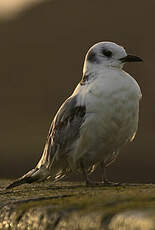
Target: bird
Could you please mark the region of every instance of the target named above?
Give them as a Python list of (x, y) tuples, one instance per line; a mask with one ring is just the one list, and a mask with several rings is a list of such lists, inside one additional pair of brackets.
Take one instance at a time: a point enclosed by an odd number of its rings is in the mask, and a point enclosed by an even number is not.
[[(55, 116), (51, 124), (43, 152), (41, 158), (36, 167), (6, 187), (8, 189), (15, 187), (24, 183), (30, 183), (42, 181), (50, 178), (54, 182), (74, 172), (78, 173), (82, 173), (84, 179), (87, 186), (95, 185), (99, 183), (103, 185), (107, 185), (112, 183), (106, 178), (106, 169), (117, 157), (120, 151), (125, 145), (133, 140), (136, 134), (138, 128), (139, 112), (139, 102), (142, 96), (141, 90), (137, 82), (133, 77), (123, 70), (124, 64), (128, 62), (139, 62), (143, 61), (140, 57), (133, 55), (127, 54), (126, 50), (121, 46), (113, 42), (103, 41), (97, 43), (90, 48), (86, 54), (84, 62), (82, 78), (73, 92), (65, 101), (61, 106)], [(102, 169), (102, 182), (91, 181), (89, 176), (99, 165)]]

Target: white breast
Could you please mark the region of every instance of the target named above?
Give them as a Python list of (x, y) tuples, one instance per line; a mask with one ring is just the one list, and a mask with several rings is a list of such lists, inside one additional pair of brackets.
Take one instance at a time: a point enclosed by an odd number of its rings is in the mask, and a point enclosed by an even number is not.
[(97, 158), (104, 157), (108, 154), (119, 150), (124, 144), (132, 139), (135, 134), (137, 130), (138, 123), (139, 103), (141, 96), (141, 92), (139, 87), (136, 81), (128, 74), (121, 70), (115, 71), (111, 70), (111, 73), (108, 72), (104, 73), (104, 77), (101, 75), (87, 86), (81, 87), (78, 93), (79, 95), (79, 103), (86, 103), (86, 119), (81, 129), (81, 137), (77, 144), (77, 152), (78, 156), (87, 152), (93, 157)]

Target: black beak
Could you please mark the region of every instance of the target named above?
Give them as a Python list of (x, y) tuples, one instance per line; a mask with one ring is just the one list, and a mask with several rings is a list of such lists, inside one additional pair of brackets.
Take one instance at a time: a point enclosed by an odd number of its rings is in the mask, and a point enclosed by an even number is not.
[(124, 57), (119, 59), (122, 63), (127, 62), (139, 62), (143, 61), (141, 58), (133, 55), (128, 55)]

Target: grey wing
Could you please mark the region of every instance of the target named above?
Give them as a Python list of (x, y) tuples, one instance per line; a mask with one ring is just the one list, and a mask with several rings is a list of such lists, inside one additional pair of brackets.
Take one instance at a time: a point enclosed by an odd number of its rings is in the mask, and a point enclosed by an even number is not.
[(41, 166), (45, 166), (47, 168), (51, 168), (56, 157), (61, 159), (72, 149), (72, 145), (77, 138), (78, 138), (80, 130), (80, 128), (85, 119), (86, 107), (84, 106), (78, 106), (77, 103), (77, 96), (72, 96), (66, 100), (62, 105), (58, 111), (51, 125), (44, 150), (42, 157), (40, 161), (37, 165), (39, 169)]
[[(9, 189), (18, 186), (25, 183), (32, 183), (36, 181), (42, 181), (52, 176), (55, 180), (59, 179), (64, 176), (66, 169), (61, 167), (61, 163), (63, 162), (63, 158), (67, 152), (71, 150), (72, 145), (79, 135), (81, 125), (84, 122), (86, 110), (85, 106), (77, 106), (77, 96), (74, 96), (67, 99), (60, 108), (57, 113), (51, 125), (45, 146), (42, 156), (39, 162), (36, 167), (6, 187)], [(61, 160), (57, 161), (56, 156)]]

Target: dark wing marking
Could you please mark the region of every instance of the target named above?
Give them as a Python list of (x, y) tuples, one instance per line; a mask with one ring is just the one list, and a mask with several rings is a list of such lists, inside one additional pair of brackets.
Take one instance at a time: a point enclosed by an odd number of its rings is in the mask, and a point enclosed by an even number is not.
[(58, 157), (63, 155), (63, 156), (72, 149), (72, 145), (76, 139), (79, 135), (80, 129), (81, 126), (84, 121), (86, 110), (85, 106), (77, 106), (77, 96), (73, 96), (73, 97), (68, 98), (62, 105), (58, 111), (51, 125), (44, 150), (42, 157), (39, 163), (38, 162), (38, 167), (45, 166), (46, 164), (46, 167), (51, 167), (52, 164), (54, 160), (56, 153)]
[(68, 99), (67, 100), (62, 106), (58, 112), (55, 119), (54, 120), (51, 134), (54, 145), (55, 144), (60, 146), (60, 151), (62, 151), (66, 152), (70, 149), (72, 144), (79, 134), (80, 128), (84, 120), (86, 110), (85, 106), (77, 106), (76, 96), (75, 96)]
[(60, 156), (60, 162), (56, 165), (54, 165), (55, 171), (54, 178), (62, 178), (65, 173), (65, 169), (61, 169), (59, 164), (60, 163), (63, 162), (63, 158), (68, 151), (72, 148), (72, 145), (78, 136), (80, 131), (80, 128), (84, 120), (86, 110), (85, 106), (77, 106), (77, 101), (76, 99), (77, 95), (72, 97), (68, 98), (60, 108), (55, 117), (52, 123), (47, 139), (43, 153), (41, 158), (39, 162), (36, 167), (20, 178), (16, 180), (6, 188), (9, 189), (20, 185), (26, 183), (31, 183), (35, 181), (42, 181), (51, 176), (50, 169), (53, 165), (54, 160), (55, 162), (55, 157)]

